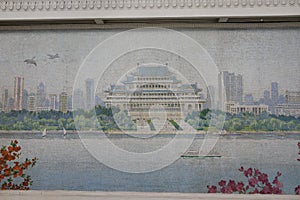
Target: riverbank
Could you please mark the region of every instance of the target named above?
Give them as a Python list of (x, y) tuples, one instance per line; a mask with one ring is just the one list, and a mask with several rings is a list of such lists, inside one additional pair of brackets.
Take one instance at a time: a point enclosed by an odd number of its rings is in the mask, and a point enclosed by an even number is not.
[[(230, 135), (251, 134), (274, 134), (278, 135), (283, 134), (281, 135), (290, 134), (300, 134), (300, 131), (241, 131), (227, 132), (223, 131), (219, 134), (222, 135)], [(30, 133), (34, 134), (38, 134), (42, 133), (42, 130), (0, 130), (0, 134), (19, 134), (23, 133), (30, 134)], [(134, 131), (130, 132), (131, 131), (126, 132), (118, 131), (109, 131), (103, 133), (107, 134), (117, 135), (128, 134), (152, 134), (157, 133), (155, 131), (143, 132), (138, 132), (138, 133)], [(160, 132), (157, 134), (166, 134), (170, 135), (181, 134), (190, 134), (189, 132), (185, 131), (170, 132), (164, 131), (165, 132)], [(95, 130), (82, 130), (84, 131), (80, 131), (80, 133), (98, 133), (100, 134), (104, 132), (103, 131)], [(51, 130), (46, 132), (48, 133), (46, 134), (56, 134), (63, 133), (63, 130)], [(78, 134), (78, 130), (67, 130), (67, 134)], [(206, 131), (196, 131), (191, 134), (198, 134), (203, 135), (207, 133)]]
[(33, 190), (29, 191), (0, 191), (0, 197), (7, 200), (50, 200), (54, 199), (59, 200), (83, 200), (81, 199), (120, 200), (132, 199), (139, 200), (151, 200), (155, 199), (162, 200), (172, 200), (176, 199), (185, 200), (191, 200), (195, 199), (200, 200), (245, 200), (243, 199), (252, 200), (264, 200), (268, 199), (273, 200), (298, 200), (300, 196), (292, 195), (249, 195), (241, 194), (243, 195), (233, 194), (218, 194), (184, 193), (162, 193), (128, 192), (104, 192), (96, 191), (98, 192), (78, 191), (67, 191), (63, 190), (53, 191), (38, 191)]

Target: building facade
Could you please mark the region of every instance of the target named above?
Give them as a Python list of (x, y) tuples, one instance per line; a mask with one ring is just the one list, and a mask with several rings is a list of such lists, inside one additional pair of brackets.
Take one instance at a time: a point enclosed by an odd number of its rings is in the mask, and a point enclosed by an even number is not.
[(14, 82), (14, 110), (22, 110), (23, 108), (23, 101), (24, 85), (24, 77), (20, 76), (16, 76), (18, 77), (15, 77)]
[(219, 97), (221, 109), (224, 110), (223, 104), (224, 105), (228, 102), (232, 102), (241, 104), (243, 101), (243, 79), (242, 75), (233, 73), (229, 73), (228, 71), (224, 71), (220, 73), (218, 78), (219, 80)]
[(46, 97), (46, 88), (44, 83), (42, 82), (40, 82), (37, 87), (36, 100), (36, 106), (39, 108), (45, 107)]
[(275, 114), (278, 115), (282, 115), (299, 117), (300, 115), (300, 91), (288, 91), (287, 89), (285, 97), (285, 102), (287, 103), (279, 104), (276, 106), (275, 107)]
[(9, 111), (9, 96), (8, 89), (6, 88), (4, 88), (4, 91), (2, 95), (2, 111), (7, 112)]
[(273, 105), (276, 105), (278, 102), (279, 93), (278, 86), (278, 82), (272, 82), (271, 85), (271, 99), (273, 103)]
[(36, 99), (35, 94), (31, 93), (28, 97), (27, 108), (28, 111), (36, 111)]
[(85, 100), (85, 106), (86, 110), (90, 110), (94, 108), (95, 104), (94, 86), (94, 80), (89, 78), (90, 79), (85, 80), (86, 89), (85, 93), (86, 97)]
[(226, 112), (227, 112), (231, 114), (248, 113), (252, 113), (256, 115), (258, 115), (262, 113), (263, 112), (268, 112), (268, 106), (266, 105), (242, 105), (234, 103), (226, 103)]
[(58, 101), (57, 94), (49, 94), (49, 109), (52, 110), (58, 110), (58, 106), (56, 105), (58, 105)]
[(64, 113), (66, 113), (68, 110), (68, 94), (66, 92), (62, 92), (59, 96), (59, 111), (60, 111)]
[(200, 98), (201, 91), (196, 84), (185, 84), (180, 80), (178, 80), (175, 74), (169, 70), (168, 65), (156, 64), (145, 64), (139, 65), (138, 63), (136, 70), (130, 74), (128, 74), (122, 84), (116, 85), (111, 85), (111, 88), (107, 92), (105, 103), (107, 107), (118, 107), (121, 109), (127, 110), (132, 119), (138, 123), (143, 123), (151, 118), (149, 110), (156, 110), (154, 112), (165, 111), (167, 119), (179, 120), (183, 118), (184, 113), (191, 112), (195, 110), (201, 110), (205, 100)]
[(216, 96), (215, 87), (213, 86), (208, 86), (207, 88), (207, 92), (206, 103), (204, 104), (204, 108), (206, 108), (211, 109), (215, 107), (216, 103), (216, 98), (215, 94)]
[(73, 109), (75, 110), (79, 109), (83, 109), (84, 108), (84, 104), (83, 91), (80, 89), (75, 89), (73, 93)]
[(300, 104), (300, 91), (288, 91), (287, 89), (285, 97), (286, 99), (286, 103), (289, 104)]

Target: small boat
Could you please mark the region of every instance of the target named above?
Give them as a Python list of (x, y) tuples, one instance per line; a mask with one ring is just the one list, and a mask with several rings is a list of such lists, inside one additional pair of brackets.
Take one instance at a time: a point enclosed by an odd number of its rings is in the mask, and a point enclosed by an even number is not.
[(47, 129), (45, 128), (42, 133), (42, 137), (46, 137), (47, 133)]
[(204, 156), (198, 155), (181, 155), (182, 158), (220, 158), (223, 156), (219, 155), (208, 155)]

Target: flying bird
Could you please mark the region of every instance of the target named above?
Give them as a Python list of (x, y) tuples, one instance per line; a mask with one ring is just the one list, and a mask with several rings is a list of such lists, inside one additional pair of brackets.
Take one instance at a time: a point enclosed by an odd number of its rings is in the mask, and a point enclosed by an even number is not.
[(34, 65), (37, 66), (37, 64), (35, 60), (34, 61), (35, 57), (32, 57), (34, 58), (24, 60), (25, 63), (28, 64)]
[(46, 55), (50, 58), (48, 59), (54, 59), (59, 58), (59, 55), (57, 53), (54, 55), (48, 54)]

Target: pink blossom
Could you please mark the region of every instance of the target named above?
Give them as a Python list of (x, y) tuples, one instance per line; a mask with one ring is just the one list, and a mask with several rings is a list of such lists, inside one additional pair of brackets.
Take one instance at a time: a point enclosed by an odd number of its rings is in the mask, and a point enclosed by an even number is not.
[(248, 168), (245, 172), (244, 170), (244, 175), (247, 177), (252, 176), (252, 168)]
[(222, 187), (226, 185), (226, 181), (225, 180), (221, 180), (218, 184), (220, 184), (218, 185)]
[[(296, 195), (300, 195), (300, 185), (299, 185), (294, 189), (296, 190), (294, 190)], [(299, 144), (299, 143), (298, 142), (298, 144)]]
[(255, 188), (254, 191), (248, 193), (251, 194), (258, 194), (259, 192), (257, 188)]
[(240, 172), (243, 172), (244, 171), (244, 167), (242, 165), (239, 169)]
[(250, 180), (249, 178), (249, 184), (251, 187), (255, 187), (255, 186), (258, 182), (259, 181), (255, 178), (251, 178)]
[(257, 169), (254, 169), (254, 175), (256, 176), (262, 173)]
[(262, 174), (258, 176), (258, 180), (264, 184), (268, 182), (268, 175), (264, 173), (260, 173)]
[(213, 185), (214, 186), (209, 186), (208, 184), (207, 189), (208, 187), (208, 193), (217, 193), (217, 187)]
[(264, 186), (262, 190), (259, 192), (262, 194), (271, 194), (271, 188), (270, 187), (266, 185), (267, 186)]
[(277, 175), (278, 177), (282, 175), (278, 170)]
[(244, 188), (244, 183), (242, 182), (238, 182), (237, 187), (236, 185), (236, 190), (239, 191), (243, 190)]

